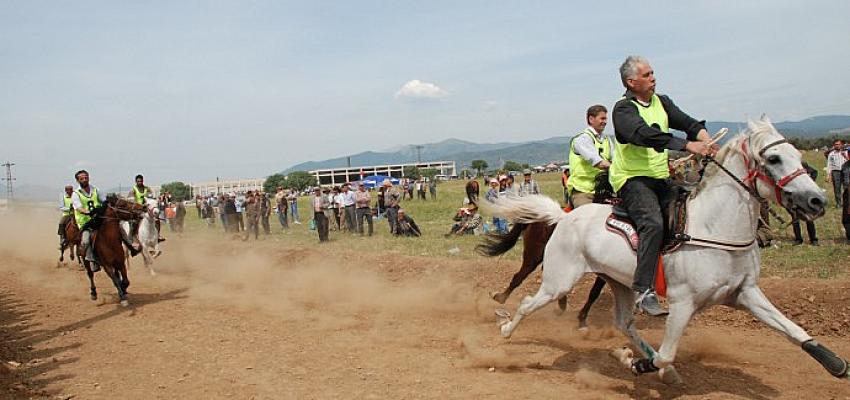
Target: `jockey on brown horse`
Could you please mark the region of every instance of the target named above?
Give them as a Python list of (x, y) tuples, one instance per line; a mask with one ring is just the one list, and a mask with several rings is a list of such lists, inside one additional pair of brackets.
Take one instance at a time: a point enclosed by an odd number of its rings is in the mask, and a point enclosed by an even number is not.
[(102, 265), (116, 287), (122, 305), (126, 305), (126, 289), (129, 285), (122, 243), (126, 243), (127, 239), (119, 224), (120, 220), (138, 221), (146, 209), (142, 205), (122, 200), (113, 195), (106, 197), (89, 183), (89, 173), (83, 170), (76, 173), (75, 177), (80, 186), (73, 194), (72, 199), (74, 208), (75, 224), (65, 230), (70, 241), (76, 227), (80, 229), (80, 248), (79, 253), (83, 258), (83, 263), (91, 282), (91, 298), (96, 300), (97, 296), (93, 275)]

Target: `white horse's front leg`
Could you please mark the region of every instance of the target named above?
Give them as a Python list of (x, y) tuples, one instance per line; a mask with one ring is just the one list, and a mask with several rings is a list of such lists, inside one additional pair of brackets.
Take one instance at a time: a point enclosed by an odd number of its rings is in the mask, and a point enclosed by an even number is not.
[(847, 361), (839, 357), (827, 348), (813, 340), (807, 332), (783, 315), (766, 297), (758, 287), (754, 286), (743, 289), (737, 299), (738, 305), (747, 309), (760, 320), (775, 329), (783, 333), (793, 343), (799, 345), (831, 374), (836, 377), (850, 380), (850, 374)]

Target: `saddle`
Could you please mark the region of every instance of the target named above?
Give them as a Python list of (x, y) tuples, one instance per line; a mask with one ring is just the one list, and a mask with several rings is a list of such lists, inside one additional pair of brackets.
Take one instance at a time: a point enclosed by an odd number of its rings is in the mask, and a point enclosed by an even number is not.
[[(687, 201), (694, 187), (675, 184), (672, 187), (674, 197), (663, 214), (665, 221), (664, 239), (658, 261), (656, 275), (655, 288), (658, 295), (666, 297), (666, 282), (663, 263), (663, 256), (677, 250), (685, 242), (689, 240), (689, 236), (685, 233), (687, 225)], [(629, 244), (632, 250), (636, 253), (639, 246), (639, 239), (637, 231), (626, 210), (620, 202), (614, 202), (612, 212), (606, 219), (605, 223), (606, 229), (622, 236)]]
[[(689, 240), (688, 236), (685, 232), (687, 224), (687, 201), (692, 191), (692, 187), (675, 184), (672, 188), (674, 197), (663, 214), (665, 222), (664, 240), (662, 246), (662, 255), (674, 252), (685, 242)], [(630, 245), (633, 251), (637, 252), (639, 241), (637, 231), (624, 206), (619, 202), (615, 202), (611, 213), (605, 221), (606, 229), (622, 236)]]

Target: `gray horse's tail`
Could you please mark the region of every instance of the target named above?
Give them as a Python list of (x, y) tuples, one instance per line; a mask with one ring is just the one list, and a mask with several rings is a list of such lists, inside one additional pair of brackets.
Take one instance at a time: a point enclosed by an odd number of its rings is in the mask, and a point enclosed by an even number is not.
[(487, 210), (497, 216), (503, 217), (518, 223), (530, 224), (540, 222), (544, 222), (549, 225), (556, 224), (560, 219), (566, 215), (559, 203), (549, 197), (541, 195), (531, 195), (522, 197), (514, 196), (510, 196), (499, 198), (494, 202), (486, 205)]

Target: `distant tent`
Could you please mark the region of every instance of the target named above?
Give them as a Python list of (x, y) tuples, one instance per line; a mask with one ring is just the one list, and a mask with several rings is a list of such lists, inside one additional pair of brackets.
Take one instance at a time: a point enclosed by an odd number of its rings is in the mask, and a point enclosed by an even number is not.
[(371, 176), (365, 177), (360, 182), (368, 188), (373, 188), (378, 187), (382, 184), (384, 180), (389, 179), (393, 185), (397, 185), (400, 183), (399, 179), (392, 177), (380, 175), (375, 175)]

